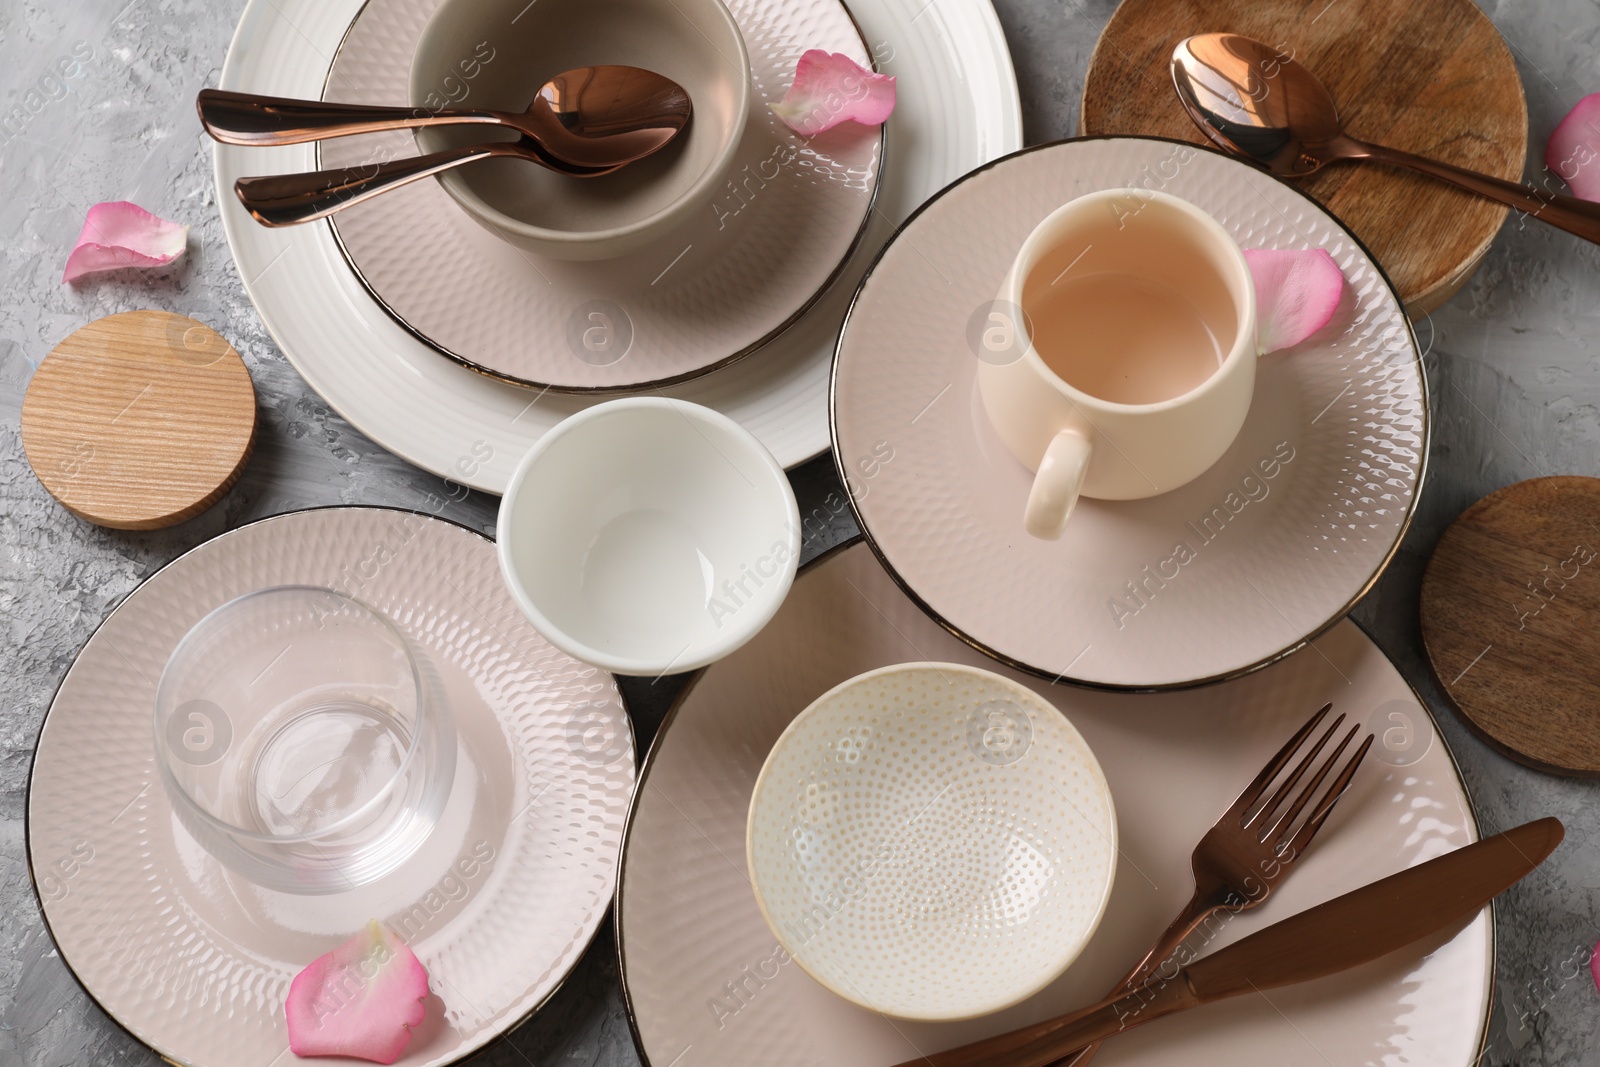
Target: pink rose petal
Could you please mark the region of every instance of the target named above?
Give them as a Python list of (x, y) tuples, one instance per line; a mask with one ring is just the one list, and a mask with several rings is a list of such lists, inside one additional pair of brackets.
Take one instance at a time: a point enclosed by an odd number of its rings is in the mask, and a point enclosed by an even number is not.
[(805, 136), (816, 135), (850, 119), (865, 125), (878, 125), (886, 121), (894, 109), (896, 101), (895, 77), (873, 73), (842, 54), (813, 49), (805, 52), (799, 60), (794, 81), (781, 102), (767, 105), (793, 130)]
[(1245, 250), (1244, 254), (1254, 280), (1257, 299), (1258, 352), (1262, 355), (1299, 344), (1326, 326), (1331, 320), (1341, 300), (1344, 284), (1342, 272), (1329, 254), (1323, 249), (1307, 250)]
[(66, 263), (62, 282), (69, 283), (87, 274), (129, 267), (146, 268), (164, 265), (173, 261), (185, 251), (189, 227), (155, 216), (129, 201), (100, 202), (89, 209), (83, 229)]
[(1585, 200), (1600, 201), (1600, 93), (1594, 93), (1581, 100), (1554, 130), (1547, 144), (1545, 164), (1565, 181), (1574, 195)]
[(398, 937), (374, 920), (365, 929), (305, 968), (291, 983), (285, 1009), (291, 1050), (298, 1056), (347, 1056), (392, 1065), (404, 1051), (411, 1038), (411, 1029), (422, 1023), (426, 1010), (423, 1001), (429, 991), (426, 971), (409, 948)]

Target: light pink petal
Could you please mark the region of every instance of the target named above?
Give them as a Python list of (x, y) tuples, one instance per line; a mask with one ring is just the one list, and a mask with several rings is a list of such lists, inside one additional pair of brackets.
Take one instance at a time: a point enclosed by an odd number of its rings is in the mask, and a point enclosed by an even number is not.
[(402, 1055), (411, 1037), (411, 1029), (423, 1022), (428, 985), (427, 972), (402, 940), (374, 920), (362, 931), (308, 966), (292, 981), (285, 1007), (290, 1047), (296, 1056), (348, 1056), (391, 1065)]
[(86, 274), (129, 267), (147, 268), (169, 264), (185, 251), (189, 227), (155, 216), (129, 201), (100, 202), (89, 209), (83, 229), (67, 261), (63, 277), (63, 283), (72, 282)]
[(1548, 142), (1545, 157), (1546, 166), (1557, 173), (1568, 185), (1573, 195), (1591, 201), (1600, 201), (1600, 93), (1594, 93), (1581, 100), (1554, 130)]
[(878, 125), (886, 121), (894, 109), (896, 101), (895, 77), (868, 71), (843, 54), (813, 49), (805, 52), (799, 60), (794, 81), (781, 102), (768, 105), (783, 121), (798, 133), (809, 136), (826, 131), (843, 122), (851, 120), (867, 125)]
[(1262, 355), (1299, 344), (1329, 324), (1340, 302), (1344, 286), (1344, 277), (1332, 257), (1323, 249), (1307, 250), (1245, 250), (1244, 254), (1253, 277), (1257, 299), (1258, 352)]

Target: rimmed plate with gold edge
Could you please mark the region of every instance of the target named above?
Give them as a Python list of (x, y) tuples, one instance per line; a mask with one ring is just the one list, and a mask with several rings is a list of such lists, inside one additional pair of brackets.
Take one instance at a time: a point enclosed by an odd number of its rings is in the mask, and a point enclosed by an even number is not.
[[(731, 4), (751, 57), (751, 114), (719, 192), (685, 225), (633, 254), (592, 262), (558, 261), (512, 245), (475, 222), (435, 181), (420, 182), (329, 217), (340, 247), (374, 299), (420, 339), (462, 364), (518, 385), (577, 392), (615, 393), (684, 381), (748, 355), (797, 320), (838, 276), (868, 224), (883, 159), (884, 130), (848, 123), (809, 139), (793, 132), (767, 108), (788, 90), (800, 49), (817, 46), (871, 68), (871, 50), (839, 0), (745, 0)], [(334, 55), (323, 96), (342, 103), (406, 104), (412, 52), (439, 0), (368, 0)], [(358, 166), (376, 159), (403, 158), (420, 152), (409, 130), (319, 142), (320, 167)], [(438, 87), (440, 106), (472, 106), (473, 77), (514, 58), (486, 40), (460, 63), (461, 73)], [(628, 172), (580, 184), (520, 162), (536, 182), (582, 206), (606, 194), (597, 184), (642, 180)], [(575, 43), (571, 63), (596, 53)]]
[[(644, 762), (624, 841), (615, 918), (622, 976), (636, 1043), (648, 1067), (812, 1067), (886, 1067), (1094, 1003), (1151, 944), (1193, 891), (1190, 855), (1196, 842), (1310, 712), (1325, 702), (1378, 733), (1373, 749), (1310, 850), (1259, 909), (1205, 925), (1190, 943), (1197, 953), (1225, 945), (1305, 908), (1478, 839), (1478, 824), (1461, 775), (1424, 705), (1375, 643), (1353, 622), (1342, 621), (1307, 647), (1258, 673), (1199, 690), (1129, 695), (1055, 684), (997, 665), (938, 626), (895, 583), (859, 540), (806, 565), (776, 618), (749, 644), (698, 674), (673, 707)], [(990, 669), (1032, 689), (1066, 716), (1095, 754), (1113, 798), (1118, 828), (1116, 886), (1097, 931), (1077, 961), (1044, 990), (1006, 1011), (960, 1022), (932, 1023), (889, 1018), (850, 1004), (809, 977), (779, 945), (758, 907), (745, 867), (746, 812), (766, 754), (796, 715), (836, 684), (871, 669), (912, 660), (947, 661)], [(1402, 1061), (1469, 1067), (1485, 1046), (1495, 960), (1492, 913), (1487, 909), (1461, 931), (1330, 978), (1207, 1007), (1117, 1036), (1096, 1057), (1108, 1066), (1189, 1067), (1196, 1063), (1270, 1067), (1312, 1059), (1336, 1064)], [(938, 812), (948, 777), (932, 769), (905, 782), (900, 800), (909, 814)], [(868, 874), (818, 894), (815, 923), (869, 899), (879, 884)], [(909, 834), (870, 844), (869, 872), (919, 843)], [(1025, 722), (1012, 722), (998, 753), (1027, 760)]]
[[(65, 963), (93, 999), (134, 1037), (170, 1061), (202, 1067), (289, 1061), (283, 1006), (290, 981), (310, 962), (377, 918), (409, 944), (430, 974), (427, 1014), (399, 1063), (414, 1067), (452, 1064), (522, 1022), (553, 993), (587, 948), (611, 901), (623, 819), (636, 774), (631, 727), (612, 677), (554, 650), (527, 623), (504, 590), (493, 543), (474, 531), (422, 513), (341, 506), (277, 516), (230, 531), (180, 557), (136, 588), (94, 633), (65, 676), (44, 720), (28, 785), (27, 840), (30, 869), (47, 925)], [(320, 585), (356, 598), (395, 623), (429, 666), (454, 718), (458, 752), (451, 794), (431, 835), (396, 871), (360, 888), (319, 897), (267, 890), (231, 873), (187, 834), (171, 808), (152, 759), (154, 689), (167, 658), (190, 627), (212, 609), (253, 590), (291, 584)], [(214, 729), (207, 744), (227, 744), (227, 731)]]
[[(1387, 567), (1407, 529), (1423, 478), (1428, 436), (1426, 381), (1412, 328), (1379, 265), (1334, 216), (1290, 185), (1211, 149), (1156, 138), (1079, 138), (1023, 150), (960, 179), (918, 211), (882, 253), (857, 293), (838, 345), (831, 389), (836, 461), (864, 533), (895, 579), (949, 630), (998, 659), (1049, 679), (1114, 689), (1151, 690), (1189, 686), (1241, 676), (1287, 655), (1341, 619)], [(1345, 297), (1329, 326), (1297, 347), (1261, 357), (1246, 422), (1228, 451), (1206, 472), (1178, 489), (1142, 500), (1081, 500), (1060, 540), (1032, 538), (1022, 524), (1033, 475), (1002, 445), (982, 406), (975, 381), (1001, 280), (1032, 227), (1059, 205), (1089, 191), (1151, 188), (1185, 199), (1215, 217), (1242, 248), (1325, 249), (1344, 272)]]

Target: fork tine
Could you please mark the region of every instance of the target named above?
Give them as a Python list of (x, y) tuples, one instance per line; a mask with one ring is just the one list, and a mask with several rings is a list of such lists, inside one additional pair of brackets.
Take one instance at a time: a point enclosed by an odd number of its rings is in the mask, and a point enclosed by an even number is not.
[(1270, 818), (1295, 788), (1301, 779), (1345, 720), (1346, 716), (1341, 713), (1303, 756), (1298, 764), (1290, 770), (1282, 783), (1269, 800), (1256, 809), (1242, 824), (1245, 829), (1254, 826), (1260, 821)]
[(1297, 856), (1304, 851), (1330, 814), (1335, 805), (1347, 789), (1355, 773), (1367, 754), (1374, 740), (1374, 735), (1369, 733), (1330, 786), (1327, 792), (1306, 821), (1285, 845), (1281, 841), (1276, 851), (1282, 854), (1286, 849), (1292, 856)]
[(1307, 737), (1325, 717), (1332, 707), (1332, 703), (1327, 703), (1306, 722), (1272, 759), (1254, 780), (1247, 786), (1229, 809), (1228, 814), (1237, 814), (1242, 818), (1255, 804), (1266, 788), (1293, 756)]
[[(1283, 813), (1275, 818), (1271, 826), (1262, 830), (1257, 836), (1258, 841), (1264, 842), (1271, 838), (1280, 836), (1293, 822), (1314, 796), (1331, 769), (1338, 763), (1340, 757), (1360, 730), (1359, 724), (1352, 727), (1322, 761), (1311, 778), (1300, 790)], [(1337, 721), (1330, 732), (1339, 727)]]

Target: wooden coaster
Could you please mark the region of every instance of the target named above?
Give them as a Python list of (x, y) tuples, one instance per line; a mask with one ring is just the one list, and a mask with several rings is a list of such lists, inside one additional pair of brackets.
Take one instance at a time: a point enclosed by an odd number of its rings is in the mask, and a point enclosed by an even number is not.
[(37, 368), (28, 387), (21, 414), (21, 434), (27, 457), (44, 487), (72, 513), (95, 524), (122, 529), (157, 529), (191, 518), (218, 500), (237, 478), (252, 450), (256, 420), (255, 396), (249, 373), (235, 350), (214, 330), (192, 319), (167, 312), (148, 310), (112, 315), (88, 324), (62, 341)]
[[(1123, 0), (1100, 38), (1087, 75), (1080, 113), (1081, 133), (1157, 135), (1210, 144), (1179, 104), (1169, 73), (1171, 52), (1181, 39), (1202, 32), (1236, 32), (1256, 38), (1307, 65), (1330, 90), (1351, 136), (1519, 181), (1527, 151), (1527, 108), (1514, 60), (1499, 32), (1470, 0)], [(1338, 163), (1295, 183), (1336, 215), (1368, 246), (1390, 277), (1409, 313), (1415, 318), (1443, 304), (1468, 280), (1510, 212), (1508, 208), (1406, 170), (1366, 163)]]
[(1495, 492), (1469, 507), (1444, 533), (1425, 572), (1421, 598), (1421, 626), (1425, 647), (1436, 679), (1465, 721), (1493, 746), (1513, 759), (1548, 772), (1600, 777), (1600, 478), (1561, 476), (1524, 481)]

